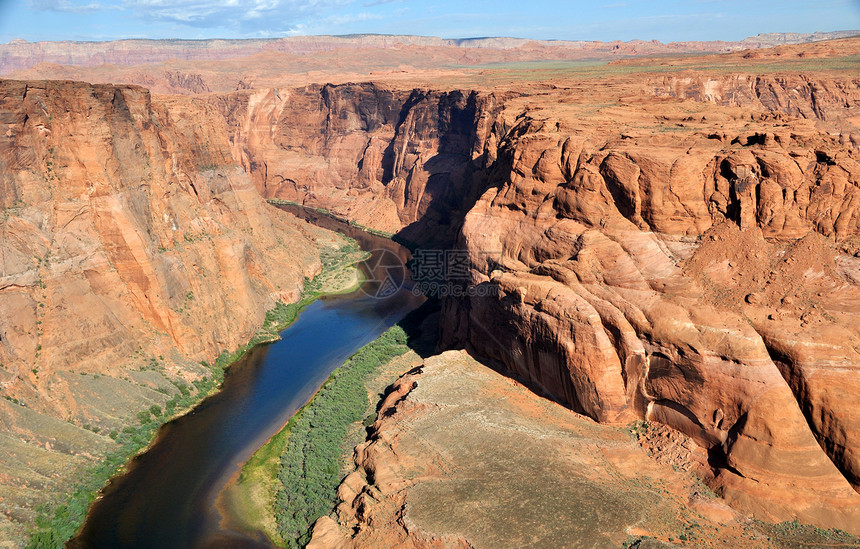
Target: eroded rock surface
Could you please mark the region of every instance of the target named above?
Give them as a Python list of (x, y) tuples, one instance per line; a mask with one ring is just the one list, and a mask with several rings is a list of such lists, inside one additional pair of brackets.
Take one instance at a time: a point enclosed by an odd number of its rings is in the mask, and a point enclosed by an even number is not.
[(319, 247), (338, 245), (339, 239), (266, 205), (240, 166), (233, 162), (218, 110), (194, 100), (153, 102), (148, 91), (141, 88), (77, 83), (0, 81), (0, 318), (0, 431), (0, 510), (20, 527), (32, 519), (34, 506), (49, 498), (54, 485), (64, 490), (86, 464), (114, 446), (108, 434), (136, 421), (133, 414), (153, 404), (161, 406), (176, 390), (169, 379), (191, 381), (208, 373), (200, 364), (245, 344), (262, 324), (266, 313), (278, 300), (293, 301), (299, 296), (304, 278), (320, 270)]
[[(860, 233), (860, 175), (855, 140), (856, 78), (811, 74), (759, 78), (702, 76), (671, 85), (671, 97), (632, 78), (607, 78), (599, 85), (563, 80), (525, 93), (507, 89), (444, 93), (375, 85), (352, 85), (259, 93), (248, 98), (245, 127), (233, 120), (236, 149), (262, 193), (328, 209), (363, 224), (433, 247), (457, 233), (456, 246), (471, 255), (470, 285), (485, 288), (487, 296), (446, 300), (443, 330), (445, 345), (468, 347), (501, 363), (536, 389), (601, 422), (624, 423), (641, 417), (660, 422), (692, 437), (708, 454), (701, 467), (717, 490), (740, 508), (771, 520), (800, 520), (856, 532), (860, 523), (856, 408), (860, 339), (857, 244)], [(690, 91), (693, 82), (720, 82), (713, 96)], [(750, 93), (731, 92), (744, 81)]]
[(747, 547), (781, 547), (698, 484), (693, 476), (648, 458), (625, 430), (597, 423), (536, 395), (520, 384), (493, 371), (461, 351), (450, 351), (430, 358), (397, 381), (385, 399), (367, 442), (355, 449), (357, 469), (346, 477), (338, 492), (341, 501), (335, 519), (324, 517), (316, 523), (310, 548), (382, 547), (423, 548), (615, 547), (641, 540), (644, 546)]
[(757, 110), (717, 108), (691, 103), (644, 103), (623, 96), (588, 119), (577, 118), (578, 107), (530, 109), (508, 135), (498, 156), (505, 172), (466, 216), (458, 244), (473, 253), (473, 283), (496, 288), (498, 297), (449, 300), (446, 338), (500, 361), (542, 390), (601, 422), (626, 422), (638, 416), (664, 423), (694, 438), (708, 453), (707, 468), (714, 471), (713, 485), (730, 501), (769, 520), (800, 520), (858, 531), (857, 459), (858, 423), (855, 418), (860, 344), (860, 288), (856, 283), (857, 261), (845, 254), (860, 232), (860, 191), (855, 146), (808, 121)]
[(494, 136), (504, 133), (504, 128), (494, 128), (502, 99), (493, 94), (457, 90), (451, 91), (404, 90), (371, 84), (335, 86), (314, 86), (293, 90), (266, 90), (232, 97), (233, 102), (225, 104), (235, 130), (234, 155), (241, 160), (263, 197), (285, 199), (335, 212), (358, 223), (387, 232), (403, 231), (401, 237), (451, 242), (457, 223), (477, 198), (488, 177), (484, 169), (495, 155)]
[[(698, 472), (737, 509), (770, 520), (799, 520), (856, 532), (860, 529), (860, 424), (856, 399), (860, 386), (860, 175), (857, 71), (815, 69), (841, 66), (860, 45), (855, 39), (810, 46), (811, 66), (796, 47), (779, 48), (757, 57), (770, 64), (789, 58), (784, 72), (762, 64), (738, 73), (746, 53), (720, 58), (727, 66), (708, 71), (709, 58), (688, 59), (674, 74), (611, 68), (564, 77), (534, 77), (513, 72), (455, 75), (475, 86), (414, 85), (404, 76), (371, 84), (309, 85), (297, 88), (281, 75), (229, 84), (227, 94), (201, 71), (158, 67), (192, 98), (152, 97), (139, 87), (4, 82), (2, 122), (3, 285), (0, 289), (0, 382), (6, 394), (61, 422), (70, 411), (74, 419), (128, 414), (102, 395), (139, 392), (157, 404), (162, 374), (135, 372), (132, 385), (105, 378), (83, 381), (68, 371), (102, 372), (132, 355), (131, 365), (154, 358), (152, 349), (169, 349), (166, 362), (191, 364), (248, 338), (273, 299), (295, 297), (302, 277), (317, 268), (316, 233), (264, 208), (258, 194), (321, 208), (427, 247), (457, 246), (472, 264), (460, 286), (481, 287), (481, 296), (445, 299), (442, 322), (444, 345), (464, 347), (499, 364), (534, 389), (597, 421), (617, 425), (644, 418), (682, 433), (697, 445)], [(25, 454), (42, 431), (27, 428), (17, 460), (35, 462)], [(107, 439), (88, 435), (80, 447), (95, 448)]]

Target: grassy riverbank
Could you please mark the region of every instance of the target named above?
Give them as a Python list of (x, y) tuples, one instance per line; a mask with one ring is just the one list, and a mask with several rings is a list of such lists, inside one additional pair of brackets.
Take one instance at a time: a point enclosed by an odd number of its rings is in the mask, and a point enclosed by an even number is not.
[(137, 419), (141, 424), (127, 426), (120, 432), (111, 434), (117, 445), (116, 449), (108, 453), (102, 460), (87, 468), (80, 477), (80, 482), (64, 503), (37, 509), (39, 515), (36, 520), (37, 530), (31, 535), (27, 549), (61, 549), (65, 542), (72, 538), (84, 522), (90, 505), (110, 479), (123, 472), (128, 462), (152, 443), (160, 427), (168, 421), (186, 412), (217, 389), (223, 380), (225, 367), (220, 357), (215, 365), (209, 366), (211, 373), (190, 385), (178, 380), (174, 382), (178, 393), (167, 401), (164, 410), (155, 406), (137, 413)]
[(113, 431), (110, 436), (116, 443), (115, 449), (107, 453), (103, 459), (87, 468), (79, 477), (79, 482), (68, 497), (60, 503), (37, 508), (36, 528), (31, 535), (27, 545), (28, 549), (58, 549), (74, 536), (84, 522), (89, 507), (109, 480), (124, 471), (127, 463), (136, 455), (150, 446), (155, 439), (160, 427), (169, 421), (186, 413), (201, 401), (218, 390), (224, 379), (225, 370), (241, 358), (256, 345), (277, 340), (279, 332), (295, 321), (302, 309), (323, 294), (348, 292), (356, 289), (362, 280), (361, 272), (352, 265), (368, 257), (353, 240), (341, 248), (323, 251), (321, 255), (322, 267), (320, 274), (305, 282), (302, 298), (296, 303), (279, 303), (267, 313), (263, 325), (248, 343), (232, 352), (224, 351), (212, 365), (202, 362), (206, 374), (189, 384), (179, 378), (170, 381), (176, 387), (163, 409), (155, 404), (136, 414), (137, 425), (128, 425), (120, 431)]
[(350, 424), (364, 419), (369, 403), (364, 381), (376, 368), (408, 350), (405, 332), (401, 326), (394, 326), (375, 341), (360, 350), (332, 375), (313, 400), (294, 420), (281, 459), (281, 469), (278, 475), (279, 483), (275, 506), (279, 535), (288, 547), (302, 547), (309, 541), (309, 529), (316, 519), (332, 510), (336, 491), (341, 479), (340, 459), (346, 449), (344, 444)]
[(247, 527), (263, 531), (275, 544), (285, 547), (303, 547), (308, 541), (308, 530), (316, 519), (332, 511), (337, 487), (341, 480), (341, 461), (349, 427), (364, 418), (369, 404), (365, 381), (379, 366), (408, 351), (406, 332), (397, 324), (357, 352), (333, 373), (313, 398), (291, 418), (288, 424), (253, 455), (244, 467), (229, 496), (230, 508)]
[(314, 397), (292, 417), (286, 426), (261, 447), (243, 467), (238, 480), (228, 488), (225, 499), (230, 514), (248, 531), (262, 531), (275, 544), (282, 547), (303, 547), (309, 539), (310, 528), (319, 517), (330, 513), (337, 502), (336, 490), (343, 477), (342, 464), (357, 442), (355, 432), (363, 434), (362, 423), (373, 422), (374, 418), (368, 393), (376, 393), (381, 387), (369, 387), (379, 369), (393, 359), (416, 347), (433, 347), (434, 343), (418, 341), (421, 323), (433, 309), (428, 305), (413, 312), (374, 341), (359, 350), (330, 376)]

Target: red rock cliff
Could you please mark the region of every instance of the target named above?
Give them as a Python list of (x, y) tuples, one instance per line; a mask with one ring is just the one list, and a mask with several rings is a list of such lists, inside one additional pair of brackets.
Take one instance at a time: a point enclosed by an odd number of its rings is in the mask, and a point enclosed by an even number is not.
[[(134, 341), (160, 338), (190, 357), (209, 358), (248, 339), (276, 298), (297, 298), (303, 276), (312, 272), (318, 260), (311, 248), (291, 265), (278, 261), (311, 241), (304, 227), (262, 203), (242, 170), (234, 164), (216, 111), (202, 103), (181, 101), (153, 104), (147, 91), (131, 87), (97, 86), (65, 82), (5, 82), (2, 111), (5, 134), (0, 137), (0, 154), (6, 163), (3, 178), (3, 304), (10, 308), (5, 314), (0, 358), (6, 366), (33, 362), (36, 345), (46, 347), (33, 365), (53, 370), (96, 358), (102, 363), (105, 351), (119, 358), (135, 349)], [(68, 314), (91, 314), (94, 322), (63, 323)], [(33, 338), (26, 317), (40, 321), (42, 336)], [(117, 346), (94, 343), (106, 337), (127, 343)], [(78, 303), (69, 296), (80, 296), (90, 301)]]
[[(446, 301), (445, 338), (498, 360), (548, 394), (601, 421), (623, 422), (639, 416), (666, 424), (694, 438), (703, 449), (702, 460), (714, 473), (713, 483), (728, 500), (771, 520), (803, 520), (857, 532), (860, 477), (858, 413), (854, 397), (860, 389), (860, 324), (860, 262), (854, 254), (860, 229), (860, 167), (852, 140), (774, 111), (800, 112), (775, 99), (769, 110), (719, 109), (702, 104), (659, 101), (657, 105), (621, 98), (588, 120), (577, 119), (578, 107), (529, 109), (501, 141), (494, 182), (466, 217), (458, 242), (474, 259), (473, 282), (497, 290), (497, 296)], [(811, 84), (855, 95), (856, 83), (842, 81)]]
[(148, 91), (134, 87), (61, 82), (0, 81), (0, 394), (1, 438), (5, 449), (0, 484), (0, 537), (10, 537), (5, 515), (20, 524), (32, 517), (32, 507), (48, 498), (53, 486), (85, 465), (84, 457), (96, 457), (113, 445), (107, 434), (134, 421), (134, 413), (152, 404), (163, 405), (173, 388), (167, 379), (195, 379), (207, 373), (198, 363), (245, 344), (262, 323), (266, 311), (278, 300), (296, 300), (304, 279), (320, 269), (318, 246), (335, 245), (336, 239), (265, 204), (240, 166), (232, 161), (223, 119), (215, 108), (198, 101), (152, 100)]
[(270, 90), (234, 96), (224, 104), (236, 133), (233, 138), (234, 155), (239, 158), (263, 196), (291, 200), (310, 206), (325, 208), (365, 225), (387, 232), (403, 231), (402, 236), (426, 241), (429, 237), (451, 240), (456, 224), (478, 197), (487, 176), (486, 167), (494, 160), (496, 135), (504, 134), (504, 128), (495, 127), (502, 99), (491, 93), (453, 91), (395, 90), (372, 84), (315, 87), (293, 90)]
[(364, 84), (276, 90), (241, 96), (242, 108), (232, 108), (233, 149), (262, 193), (332, 210), (359, 222), (427, 244), (443, 242), (453, 234), (472, 258), (471, 283), (488, 291), (481, 297), (446, 300), (442, 335), (448, 345), (465, 345), (502, 364), (535, 387), (602, 422), (626, 422), (638, 417), (664, 423), (694, 438), (701, 447), (700, 460), (711, 481), (729, 501), (766, 519), (795, 519), (857, 532), (860, 521), (860, 420), (854, 398), (860, 388), (860, 261), (855, 255), (860, 232), (860, 172), (854, 138), (857, 82), (792, 76), (767, 79), (739, 76), (660, 82), (649, 89), (622, 79), (599, 88), (577, 83), (536, 93), (399, 91)]

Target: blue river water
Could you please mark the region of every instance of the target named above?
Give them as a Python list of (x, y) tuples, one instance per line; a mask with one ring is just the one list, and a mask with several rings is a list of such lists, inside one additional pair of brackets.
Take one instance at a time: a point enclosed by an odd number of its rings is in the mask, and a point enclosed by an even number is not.
[(299, 407), (309, 400), (334, 369), (359, 348), (373, 340), (423, 301), (413, 295), (408, 269), (402, 267), (409, 256), (406, 249), (388, 240), (370, 235), (326, 219), (313, 218), (314, 222), (345, 233), (356, 239), (363, 250), (372, 251), (372, 257), (360, 265), (368, 278), (361, 289), (347, 295), (326, 296), (309, 305), (292, 325), (281, 333), (282, 340), (255, 348), (228, 370), (222, 390), (200, 403), (193, 411), (163, 426), (153, 447), (130, 462), (127, 473), (113, 479), (90, 509), (86, 523), (69, 547), (126, 548), (270, 547), (265, 537), (230, 530), (214, 505), (219, 493), (254, 451), (283, 426)]

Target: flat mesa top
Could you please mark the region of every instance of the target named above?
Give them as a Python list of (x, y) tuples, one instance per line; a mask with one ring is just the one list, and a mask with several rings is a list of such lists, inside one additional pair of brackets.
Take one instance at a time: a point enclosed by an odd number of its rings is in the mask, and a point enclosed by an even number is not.
[(602, 42), (570, 41), (541, 41), (506, 38), (485, 38), (449, 40), (432, 37), (369, 35), (341, 37), (310, 36), (265, 40), (128, 40), (109, 42), (49, 42), (0, 44), (0, 75), (19, 80), (78, 80), (96, 83), (120, 83), (144, 86), (154, 93), (187, 95), (279, 87), (297, 87), (315, 83), (376, 82), (401, 87), (521, 89), (534, 84), (562, 84), (567, 80), (622, 78), (643, 73), (663, 74), (684, 71), (752, 72), (756, 73), (826, 71), (855, 72), (860, 66), (860, 37), (842, 37), (850, 31), (812, 35), (763, 35), (735, 42), (680, 42), (664, 44), (656, 41)]

